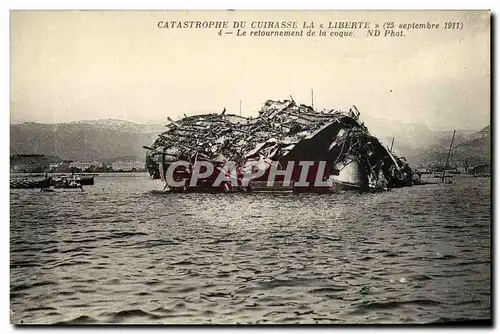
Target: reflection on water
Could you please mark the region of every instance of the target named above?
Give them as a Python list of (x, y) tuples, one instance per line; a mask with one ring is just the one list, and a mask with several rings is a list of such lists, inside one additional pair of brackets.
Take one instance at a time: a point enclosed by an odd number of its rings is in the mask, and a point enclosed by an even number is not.
[(31, 190), (10, 190), (10, 270), (11, 322), (19, 323), (376, 323), (425, 322), (490, 318), (490, 178), (455, 178), (452, 185), (428, 185), (373, 194), (349, 192), (337, 194), (153, 194), (149, 190), (162, 187), (144, 174), (99, 175), (94, 186), (86, 187), (84, 192), (70, 190), (48, 193)]

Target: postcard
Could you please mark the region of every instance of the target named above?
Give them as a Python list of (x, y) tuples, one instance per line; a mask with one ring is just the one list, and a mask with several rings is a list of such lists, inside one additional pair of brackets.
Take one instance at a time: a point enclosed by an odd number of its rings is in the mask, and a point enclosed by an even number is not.
[(492, 324), (491, 307), (491, 11), (396, 11), (120, 10), (11, 10), (10, 17), (10, 315), (11, 324), (273, 324)]

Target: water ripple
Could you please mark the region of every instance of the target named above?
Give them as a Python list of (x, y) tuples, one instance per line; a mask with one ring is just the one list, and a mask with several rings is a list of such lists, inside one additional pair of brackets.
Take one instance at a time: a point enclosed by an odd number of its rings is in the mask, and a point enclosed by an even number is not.
[(366, 194), (347, 192), (336, 194), (161, 194), (150, 192), (159, 185), (142, 174), (122, 176), (101, 175), (84, 193), (57, 192), (49, 193), (26, 190), (10, 190), (10, 273), (11, 321), (16, 324), (29, 323), (90, 324), (95, 323), (230, 323), (417, 323), (490, 318), (491, 301), (490, 280), (490, 180), (485, 178), (455, 178), (452, 185), (436, 185), (399, 189), (384, 193)]

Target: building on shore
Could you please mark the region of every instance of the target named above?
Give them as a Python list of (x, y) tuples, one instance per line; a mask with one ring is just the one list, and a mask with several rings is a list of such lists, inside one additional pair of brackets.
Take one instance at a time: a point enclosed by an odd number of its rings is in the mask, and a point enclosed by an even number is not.
[(137, 171), (141, 171), (145, 170), (145, 162), (143, 161), (116, 161), (111, 164), (112, 169), (115, 171), (133, 171), (133, 170)]
[(83, 171), (92, 168), (101, 168), (103, 167), (103, 163), (99, 161), (72, 161), (69, 165), (70, 169), (72, 168), (76, 168), (81, 170)]
[(10, 172), (17, 173), (22, 173), (43, 172), (49, 169), (51, 164), (56, 160), (61, 160), (57, 157), (49, 156), (38, 154), (11, 154), (10, 159)]
[(70, 171), (70, 164), (74, 161), (70, 160), (62, 160), (62, 161), (55, 163), (50, 164), (50, 172), (65, 173), (69, 173)]

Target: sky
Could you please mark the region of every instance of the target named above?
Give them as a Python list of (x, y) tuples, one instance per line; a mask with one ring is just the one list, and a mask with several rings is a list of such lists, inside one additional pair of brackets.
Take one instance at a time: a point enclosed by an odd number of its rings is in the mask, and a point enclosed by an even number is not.
[[(28, 121), (43, 122), (65, 122), (81, 120), (114, 118), (138, 122), (166, 122), (167, 118), (211, 112), (220, 112), (225, 108), (231, 113), (239, 113), (241, 99), (242, 115), (254, 117), (267, 99), (282, 100), (292, 96), (296, 102), (311, 104), (311, 88), (314, 92), (314, 106), (319, 109), (349, 109), (354, 103), (363, 115), (408, 123), (422, 123), (433, 129), (479, 129), (490, 124), (490, 12), (437, 11), (433, 12), (420, 11), (410, 12), (260, 11), (11, 11), (10, 70), (10, 122), (15, 123)], [(432, 23), (463, 22), (463, 30), (411, 30), (402, 38), (366, 37), (366, 30), (357, 31), (355, 38), (321, 37), (255, 37), (219, 36), (216, 29), (161, 29), (157, 27), (158, 21), (207, 20), (248, 21), (291, 21), (323, 23), (339, 21), (368, 21), (372, 24), (392, 21), (396, 23)]]

